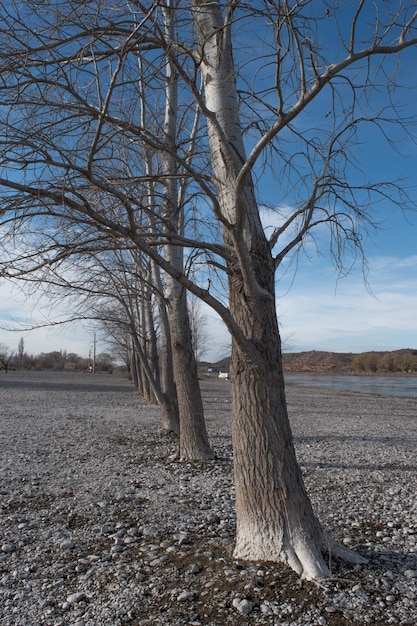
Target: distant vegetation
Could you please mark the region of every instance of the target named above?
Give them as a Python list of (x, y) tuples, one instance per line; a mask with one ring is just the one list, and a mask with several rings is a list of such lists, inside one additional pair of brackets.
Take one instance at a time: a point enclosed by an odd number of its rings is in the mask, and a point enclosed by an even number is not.
[(94, 361), (90, 358), (84, 358), (74, 353), (68, 353), (65, 351), (54, 351), (37, 355), (29, 355), (24, 351), (23, 343), (19, 343), (19, 347), (16, 353), (3, 344), (0, 344), (0, 368), (6, 371), (17, 369), (33, 370), (68, 371), (91, 371), (93, 367), (95, 372), (107, 372), (112, 373), (116, 359), (108, 353), (101, 353), (97, 355)]
[(377, 351), (372, 351), (355, 354), (313, 351), (296, 353), (285, 353), (283, 359), (284, 371), (288, 373), (358, 374), (366, 375), (373, 374), (396, 374), (417, 373), (417, 350), (411, 349), (403, 349), (389, 352)]
[[(312, 351), (288, 353), (284, 353), (283, 358), (284, 373), (297, 373), (374, 375), (401, 374), (417, 374), (417, 349), (402, 349), (395, 351), (372, 351), (360, 353), (341, 353), (321, 351)], [(0, 370), (24, 369), (28, 370), (71, 371), (90, 371), (93, 365), (93, 358), (84, 358), (75, 353), (68, 353), (64, 350), (30, 355), (25, 352), (21, 343), (17, 351), (13, 351), (0, 343)], [(206, 376), (209, 369), (213, 376), (217, 376), (219, 372), (228, 372), (230, 365), (230, 358), (225, 358), (216, 363), (200, 362), (199, 367), (200, 376)], [(97, 355), (94, 364), (94, 371), (99, 372), (107, 372), (111, 373), (116, 366), (116, 358), (108, 353), (104, 352)]]
[[(360, 353), (340, 353), (321, 351), (312, 351), (288, 353), (283, 353), (283, 361), (284, 373), (311, 373), (322, 374), (367, 375), (376, 374), (380, 375), (395, 374), (417, 374), (417, 349), (403, 349), (389, 352), (379, 351), (372, 351)], [(209, 367), (213, 376), (222, 371), (228, 371), (230, 364), (230, 358), (226, 358), (216, 363), (200, 363), (200, 375), (206, 375)]]
[(352, 363), (355, 373), (406, 373), (417, 372), (417, 350), (401, 350), (393, 352), (367, 352), (355, 355)]

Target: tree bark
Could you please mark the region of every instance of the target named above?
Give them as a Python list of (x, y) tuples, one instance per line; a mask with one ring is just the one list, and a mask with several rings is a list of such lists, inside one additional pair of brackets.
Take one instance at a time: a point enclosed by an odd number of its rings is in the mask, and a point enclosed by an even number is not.
[(166, 433), (173, 433), (179, 435), (180, 428), (177, 392), (174, 377), (171, 338), (171, 334), (166, 304), (162, 294), (164, 290), (161, 278), (160, 269), (152, 262), (152, 270), (153, 281), (156, 287), (160, 329), (160, 340), (159, 363), (161, 385), (162, 391), (167, 401), (167, 406), (162, 412), (162, 431)]
[[(210, 446), (205, 424), (203, 406), (191, 337), (191, 329), (187, 307), (186, 290), (171, 276), (167, 276), (170, 329), (171, 334), (174, 375), (177, 391), (180, 425), (180, 448), (179, 452), (181, 460), (204, 460), (213, 458), (214, 454)], [(176, 144), (178, 97), (178, 76), (174, 66), (167, 57), (166, 65), (164, 137), (166, 144), (172, 149), (172, 153), (167, 152), (162, 158), (164, 173), (166, 177), (164, 188), (165, 193), (164, 214), (167, 233), (183, 233), (183, 208), (178, 201), (178, 187), (176, 179), (177, 169), (176, 160), (172, 157)], [(184, 271), (183, 248), (168, 244), (165, 248), (166, 259), (181, 275)], [(166, 42), (169, 46), (173, 42), (174, 28), (174, 3), (168, 2), (164, 10)]]
[(314, 513), (305, 489), (302, 474), (296, 458), (288, 416), (285, 395), (279, 335), (273, 303), (264, 300), (247, 302), (233, 291), (232, 311), (250, 340), (251, 351), (245, 351), (233, 341), (231, 369), (233, 418), (233, 441), (235, 473), (237, 526), (235, 558), (254, 560), (286, 561), (299, 575), (309, 579), (323, 578), (329, 575), (329, 570), (322, 556), (322, 550), (326, 548), (326, 538)]
[[(330, 543), (315, 515), (308, 497), (294, 450), (285, 397), (280, 338), (276, 313), (274, 263), (261, 223), (250, 170), (242, 176), (241, 171), (246, 159), (240, 123), (230, 36), (230, 24), (223, 22), (220, 3), (207, 0), (194, 0), (193, 4), (199, 41), (206, 101), (208, 130), (214, 177), (222, 216), (224, 241), (233, 260), (228, 262), (229, 298), (230, 310), (241, 331), (232, 337), (232, 360), (231, 365), (234, 463), (236, 492), (237, 533), (234, 557), (251, 560), (285, 561), (303, 578), (316, 579), (327, 577), (330, 573), (324, 557)], [(351, 555), (340, 546), (332, 545), (333, 550), (347, 558)]]
[(175, 383), (176, 383), (180, 421), (180, 432), (179, 455), (181, 460), (206, 460), (214, 458), (214, 454), (210, 446), (205, 423), (203, 406), (198, 378), (197, 367), (194, 355), (186, 301), (186, 290), (171, 278), (170, 282), (169, 308)]

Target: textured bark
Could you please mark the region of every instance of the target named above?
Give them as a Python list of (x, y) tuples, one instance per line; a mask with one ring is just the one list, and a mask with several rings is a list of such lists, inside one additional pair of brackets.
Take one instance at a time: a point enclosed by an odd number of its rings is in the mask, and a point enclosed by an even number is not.
[(169, 314), (171, 331), (174, 374), (177, 392), (180, 423), (180, 441), (179, 454), (181, 460), (203, 460), (212, 459), (214, 455), (209, 443), (204, 416), (204, 412), (199, 383), (196, 363), (192, 346), (191, 333), (186, 302), (186, 294), (184, 288), (171, 279), (171, 285), (169, 301)]
[(237, 345), (233, 346), (231, 373), (232, 377), (233, 435), (236, 493), (237, 529), (235, 556), (242, 559), (285, 561), (298, 573), (307, 578), (321, 578), (330, 574), (320, 553), (325, 544), (325, 536), (314, 514), (305, 489), (300, 469), (296, 459), (287, 412), (282, 372), (278, 330), (274, 321), (275, 316), (272, 305), (265, 302), (255, 303), (250, 307), (235, 296), (233, 310), (253, 343), (253, 354), (244, 353)]
[(279, 334), (273, 305), (266, 302), (248, 302), (234, 292), (232, 309), (251, 341), (253, 350), (249, 353), (245, 352), (234, 343), (231, 363), (233, 415), (233, 440), (235, 472), (237, 527), (235, 557), (239, 559), (284, 561), (303, 578), (313, 580), (327, 577), (331, 574), (327, 564), (329, 555), (336, 555), (350, 562), (365, 563), (364, 559), (340, 545), (326, 534), (315, 515), (305, 488), (301, 470), (296, 458), (286, 404)]
[[(214, 455), (210, 447), (204, 419), (204, 412), (191, 336), (191, 332), (185, 290), (172, 276), (167, 276), (168, 290), (169, 314), (174, 375), (177, 393), (180, 423), (180, 458), (184, 460), (211, 459)], [(165, 153), (162, 158), (164, 172), (166, 176), (164, 188), (165, 193), (164, 214), (167, 233), (183, 233), (183, 206), (180, 207), (177, 180), (177, 164), (172, 155), (175, 150), (177, 135), (177, 104), (178, 77), (174, 66), (168, 58), (166, 65), (166, 91), (164, 134), (166, 144), (172, 148), (172, 153)], [(165, 252), (167, 260), (181, 275), (184, 271), (183, 248), (167, 244)], [(168, 46), (173, 41), (174, 27), (175, 3), (168, 2), (164, 10), (166, 42)]]
[[(280, 340), (276, 312), (273, 259), (261, 223), (250, 170), (242, 175), (241, 169), (246, 159), (239, 118), (229, 24), (223, 23), (220, 3), (206, 0), (193, 0), (201, 53), (201, 70), (203, 75), (207, 109), (212, 112), (207, 117), (212, 163), (224, 228), (223, 237), (231, 258), (228, 263), (230, 311), (240, 330), (233, 335), (231, 371), (233, 412), (233, 441), (236, 489), (237, 530), (235, 556), (242, 559), (284, 561), (303, 577), (313, 579), (325, 578), (330, 573), (323, 554), (331, 545), (313, 511), (295, 455), (285, 397)], [(340, 554), (343, 550), (333, 546)], [(346, 550), (344, 556), (350, 556)]]

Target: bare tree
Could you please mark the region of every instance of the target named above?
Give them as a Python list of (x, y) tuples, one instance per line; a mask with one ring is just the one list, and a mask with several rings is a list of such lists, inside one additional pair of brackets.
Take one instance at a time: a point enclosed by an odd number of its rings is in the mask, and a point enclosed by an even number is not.
[(19, 366), (22, 367), (24, 359), (25, 351), (24, 344), (24, 340), (22, 336), (19, 341), (18, 348), (18, 354)]
[(7, 374), (10, 364), (10, 362), (13, 356), (13, 352), (4, 344), (0, 344), (0, 365), (2, 369), (4, 369)]
[(84, 253), (80, 259), (66, 260), (61, 266), (32, 274), (28, 281), (38, 291), (42, 289), (44, 296), (52, 302), (67, 302), (67, 307), (72, 313), (71, 318), (89, 321), (107, 339), (113, 337), (129, 347), (129, 363), (135, 383), (142, 395), (149, 400), (158, 404), (162, 413), (162, 431), (179, 433), (179, 423), (178, 406), (170, 351), (165, 346), (170, 343), (169, 328), (164, 321), (166, 306), (164, 293), (154, 287), (153, 263), (136, 249), (111, 249), (111, 242), (100, 242), (103, 249)]
[[(230, 311), (240, 330), (233, 334), (232, 364), (233, 424), (237, 518), (237, 536), (235, 555), (239, 558), (285, 560), (306, 578), (327, 577), (329, 570), (322, 557), (327, 543), (335, 553), (350, 559), (351, 555), (327, 537), (311, 509), (293, 447), (285, 399), (280, 340), (276, 315), (274, 274), (284, 255), (295, 248), (313, 226), (325, 221), (335, 228), (337, 242), (356, 235), (353, 221), (361, 216), (352, 203), (353, 191), (337, 170), (338, 151), (342, 149), (346, 159), (346, 146), (341, 143), (341, 137), (358, 123), (354, 102), (347, 112), (333, 109), (333, 125), (327, 144), (323, 141), (311, 148), (306, 142), (303, 153), (311, 170), (312, 185), (304, 203), (267, 239), (261, 222), (252, 175), (255, 163), (278, 134), (285, 134), (290, 125), (327, 86), (331, 88), (334, 107), (338, 106), (339, 94), (337, 84), (345, 71), (365, 58), (369, 64), (376, 55), (385, 56), (417, 42), (410, 36), (417, 16), (414, 7), (388, 15), (391, 47), (383, 42), (387, 27), (376, 15), (376, 28), (366, 46), (361, 41), (360, 21), (365, 2), (359, 2), (353, 11), (350, 34), (344, 44), (346, 55), (340, 60), (331, 64), (319, 58), (321, 51), (313, 38), (318, 25), (311, 8), (305, 10), (300, 3), (280, 2), (271, 7), (276, 41), (275, 76), (274, 120), (246, 154), (239, 110), (235, 67), (232, 52), (232, 18), (240, 3), (233, 3), (223, 15), (220, 1), (193, 0), (200, 47), (199, 59), (205, 87), (205, 103), (213, 170), (225, 243), (232, 254), (228, 262)], [(288, 226), (299, 220), (296, 236), (274, 256), (271, 250)], [(375, 79), (369, 67), (358, 74), (363, 81), (361, 88), (365, 91), (371, 88)], [(356, 86), (348, 76), (346, 81), (353, 93), (353, 101), (359, 93)], [(347, 208), (354, 209), (353, 216), (346, 217)], [(337, 18), (337, 7), (332, 6), (333, 15)], [(335, 209), (329, 215), (329, 205)], [(319, 160), (314, 152), (321, 152)], [(339, 247), (336, 256), (340, 260)]]
[(189, 310), (189, 316), (191, 325), (192, 343), (196, 361), (200, 361), (208, 349), (208, 345), (209, 337), (207, 319), (202, 310), (201, 305), (201, 301), (195, 297), (191, 297), (188, 304)]
[[(197, 366), (192, 341), (192, 334), (187, 305), (187, 291), (176, 279), (172, 272), (167, 273), (168, 302), (174, 371), (180, 416), (180, 459), (212, 459), (214, 455), (209, 443), (204, 417), (204, 412), (198, 379)], [(178, 60), (174, 50), (176, 27), (175, 13), (178, 3), (174, 0), (169, 0), (163, 5), (164, 25), (164, 44), (170, 53), (166, 55), (165, 78), (165, 102), (163, 142), (166, 148), (162, 153), (163, 199), (162, 207), (164, 222), (164, 231), (167, 235), (168, 241), (165, 247), (165, 257), (172, 269), (178, 274), (184, 274), (184, 248), (169, 240), (177, 235), (184, 236), (184, 208), (183, 203), (185, 187), (184, 183), (178, 188), (178, 174), (179, 170), (176, 148), (178, 137), (178, 103), (179, 75), (177, 70)], [(193, 138), (188, 149), (193, 150)]]
[[(417, 47), (415, 2), (358, 1), (347, 4), (258, 0), (254, 3), (213, 1), (128, 3), (125, 11), (102, 2), (81, 3), (68, 1), (56, 7), (15, 1), (11, 10), (3, 7), (2, 78), (0, 102), (7, 116), (3, 125), (2, 226), (4, 244), (19, 231), (21, 249), (12, 255), (7, 248), (2, 271), (12, 278), (24, 278), (32, 269), (59, 263), (64, 257), (81, 253), (101, 236), (130, 242), (175, 280), (176, 289), (186, 288), (216, 310), (232, 335), (233, 436), (237, 510), (236, 557), (285, 561), (302, 576), (311, 579), (329, 576), (326, 551), (357, 561), (361, 560), (328, 537), (313, 513), (295, 456), (286, 405), (276, 305), (275, 272), (286, 259), (327, 226), (331, 252), (340, 270), (362, 251), (361, 229), (373, 224), (372, 206), (378, 199), (404, 208), (409, 201), (401, 186), (354, 178), (354, 149), (362, 126), (369, 122), (389, 139), (390, 124), (406, 133), (408, 120), (393, 100), (400, 97), (397, 63), (401, 52)], [(207, 285), (207, 272), (187, 273), (172, 255), (176, 249), (204, 258), (207, 268), (227, 276), (229, 297), (225, 297), (216, 280)], [(261, 221), (263, 179), (274, 182), (276, 220), (268, 237)], [(151, 112), (145, 127), (135, 105), (144, 79), (149, 87), (146, 102)], [(150, 151), (152, 158), (153, 203), (145, 202), (150, 173), (143, 166)], [(167, 87), (167, 64), (180, 81), (174, 94)], [(177, 220), (179, 207), (186, 228), (170, 227), (171, 207)], [(64, 241), (61, 235), (75, 222), (79, 236)], [(175, 18), (176, 30), (167, 38), (167, 15)], [(173, 182), (188, 190), (187, 198), (180, 202)], [(197, 106), (200, 116), (191, 134)], [(176, 124), (175, 140), (167, 125)], [(308, 112), (317, 121), (308, 126)], [(190, 136), (194, 147), (189, 159)]]

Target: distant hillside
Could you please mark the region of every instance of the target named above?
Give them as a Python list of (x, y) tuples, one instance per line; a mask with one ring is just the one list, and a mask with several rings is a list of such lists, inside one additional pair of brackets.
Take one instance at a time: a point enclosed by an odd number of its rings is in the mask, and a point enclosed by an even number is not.
[(320, 351), (306, 351), (308, 352), (290, 353), (283, 353), (283, 364), (284, 372), (291, 373), (345, 374), (349, 374), (354, 371), (353, 364), (355, 354), (351, 353), (339, 353)]
[[(403, 349), (394, 351), (372, 351), (360, 353), (341, 353), (321, 351), (312, 351), (288, 353), (283, 353), (283, 367), (285, 373), (346, 374), (398, 374), (417, 373), (417, 349)], [(199, 366), (200, 373), (205, 373), (208, 369), (212, 370), (213, 375), (221, 371), (228, 371), (230, 364), (230, 358), (225, 358), (215, 363), (201, 362)]]
[[(308, 351), (310, 352), (290, 353), (283, 354), (283, 363), (284, 371), (290, 373), (351, 373), (354, 354), (347, 354), (316, 351)], [(228, 371), (230, 364), (230, 358), (225, 358), (215, 363), (200, 363), (200, 369), (205, 369), (212, 368), (214, 373), (221, 371)]]

